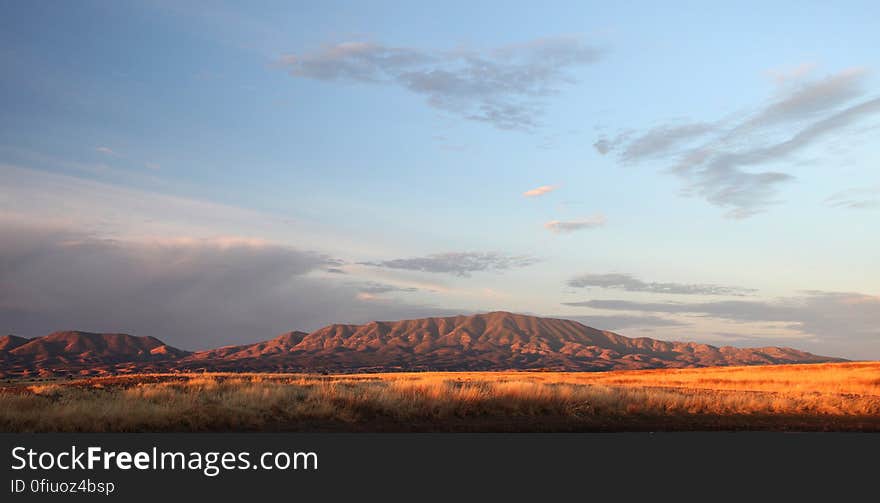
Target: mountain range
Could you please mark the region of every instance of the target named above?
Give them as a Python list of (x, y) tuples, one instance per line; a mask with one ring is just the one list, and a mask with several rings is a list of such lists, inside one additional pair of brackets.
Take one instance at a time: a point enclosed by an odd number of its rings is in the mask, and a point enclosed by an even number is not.
[(842, 359), (816, 355), (786, 347), (739, 348), (728, 346), (720, 347), (690, 342), (672, 342), (646, 338), (630, 338), (611, 332), (594, 329), (572, 320), (536, 317), (505, 312), (493, 312), (467, 316), (439, 317), (387, 322), (376, 321), (361, 325), (333, 324), (310, 333), (292, 331), (267, 341), (194, 352), (174, 348), (153, 337), (68, 331), (30, 339), (11, 335), (0, 337), (0, 376), (97, 375), (136, 372), (219, 371), (292, 372), (352, 372), (426, 370), (453, 371), (530, 370), (590, 371), (633, 369), (834, 362)]

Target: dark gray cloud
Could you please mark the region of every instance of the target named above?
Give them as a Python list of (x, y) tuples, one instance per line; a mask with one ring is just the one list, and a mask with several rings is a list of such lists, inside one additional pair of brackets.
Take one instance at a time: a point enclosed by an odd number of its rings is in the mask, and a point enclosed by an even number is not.
[(655, 315), (659, 313), (699, 316), (744, 323), (758, 323), (762, 322), (783, 323), (789, 328), (817, 338), (821, 342), (823, 351), (831, 351), (854, 358), (880, 358), (880, 297), (860, 293), (808, 291), (801, 296), (779, 298), (771, 300), (733, 300), (689, 303), (677, 302), (642, 302), (623, 300), (593, 300), (565, 303), (566, 305), (613, 311), (623, 311)]
[(828, 205), (834, 207), (850, 209), (876, 209), (880, 208), (880, 187), (874, 187), (872, 188), (856, 188), (840, 191), (828, 197), (824, 202)]
[(446, 51), (426, 51), (410, 48), (391, 47), (372, 42), (351, 42), (326, 46), (317, 51), (300, 55), (287, 55), (281, 61), (295, 77), (319, 80), (393, 84), (425, 97), (429, 105), (470, 120), (486, 122), (500, 129), (531, 130), (538, 126), (539, 117), (543, 111), (545, 98), (558, 92), (561, 87), (576, 82), (569, 72), (574, 68), (594, 63), (601, 57), (601, 51), (572, 38), (559, 37), (542, 39), (483, 52), (462, 50)]
[(536, 258), (529, 256), (518, 256), (503, 254), (495, 252), (452, 252), (429, 255), (423, 257), (403, 258), (372, 262), (361, 262), (362, 265), (394, 269), (450, 274), (462, 277), (468, 277), (472, 272), (506, 270), (516, 268), (527, 267), (540, 261)]
[(669, 171), (686, 181), (684, 194), (702, 197), (712, 204), (727, 209), (727, 217), (745, 218), (766, 210), (768, 206), (778, 202), (777, 193), (782, 185), (795, 179), (793, 175), (780, 170), (767, 169), (771, 165), (790, 165), (796, 161), (795, 157), (811, 148), (839, 138), (854, 124), (880, 116), (880, 98), (865, 99), (864, 80), (866, 73), (863, 69), (852, 69), (822, 79), (787, 88), (776, 99), (740, 120), (721, 120), (713, 122), (662, 125), (641, 133), (626, 131), (613, 138), (600, 138), (594, 145), (601, 154), (616, 152), (622, 163), (633, 163), (673, 158)]
[(689, 295), (710, 295), (743, 296), (757, 292), (753, 289), (709, 284), (691, 284), (667, 282), (645, 282), (629, 274), (615, 273), (605, 274), (583, 274), (568, 280), (567, 285), (576, 288), (598, 287), (599, 288), (621, 290), (633, 292), (644, 292)]
[(459, 313), (454, 311), (387, 300), (373, 300), (361, 294), (364, 287), (308, 274), (323, 269), (329, 260), (323, 255), (276, 245), (232, 239), (194, 240), (166, 240), (143, 242), (101, 239), (74, 231), (0, 224), (0, 235), (16, 237), (0, 240), (0, 332), (36, 337), (57, 330), (72, 329), (119, 332), (153, 336), (188, 350), (267, 339), (287, 330), (312, 330), (333, 322), (361, 323), (376, 319), (396, 319)]

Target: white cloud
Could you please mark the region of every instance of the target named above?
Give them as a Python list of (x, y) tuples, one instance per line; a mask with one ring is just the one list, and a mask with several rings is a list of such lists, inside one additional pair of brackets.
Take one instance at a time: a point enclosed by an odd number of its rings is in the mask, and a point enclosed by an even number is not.
[(524, 192), (523, 195), (526, 197), (534, 197), (544, 195), (557, 189), (557, 186), (549, 185), (544, 185)]
[(811, 62), (807, 62), (792, 66), (779, 67), (768, 70), (767, 73), (778, 85), (783, 85), (798, 81), (802, 79), (811, 73), (816, 69), (817, 65)]
[(851, 209), (876, 209), (880, 208), (880, 187), (866, 187), (864, 188), (853, 188), (837, 192), (828, 197), (825, 201), (826, 204), (833, 207)]
[(597, 228), (604, 226), (606, 222), (606, 217), (600, 213), (592, 216), (580, 219), (564, 221), (554, 220), (545, 223), (544, 227), (555, 233), (569, 233), (581, 230)]

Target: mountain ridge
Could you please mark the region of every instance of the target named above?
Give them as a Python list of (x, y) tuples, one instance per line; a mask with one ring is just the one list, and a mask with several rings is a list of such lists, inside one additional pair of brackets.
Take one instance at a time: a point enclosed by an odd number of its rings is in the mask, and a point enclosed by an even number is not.
[(445, 371), (536, 370), (586, 371), (796, 363), (820, 363), (846, 360), (812, 354), (792, 348), (771, 346), (754, 348), (720, 347), (692, 342), (666, 341), (644, 337), (634, 338), (589, 327), (573, 320), (541, 317), (497, 311), (488, 313), (391, 321), (374, 321), (363, 324), (331, 324), (312, 332), (290, 331), (268, 340), (192, 352), (174, 348), (153, 337), (69, 331), (29, 339), (13, 336), (0, 337), (0, 375), (55, 375), (62, 373), (87, 375), (109, 373), (156, 371), (352, 372), (364, 371), (439, 370)]

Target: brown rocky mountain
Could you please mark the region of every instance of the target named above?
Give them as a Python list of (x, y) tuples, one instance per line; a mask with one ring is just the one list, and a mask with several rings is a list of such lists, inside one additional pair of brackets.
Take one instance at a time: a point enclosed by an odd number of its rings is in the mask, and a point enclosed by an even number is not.
[(304, 332), (294, 331), (285, 333), (271, 340), (251, 344), (221, 347), (216, 349), (198, 352), (192, 355), (192, 360), (227, 360), (231, 361), (240, 360), (251, 358), (262, 358), (277, 355), (289, 355), (308, 333)]
[(429, 318), (391, 322), (373, 322), (362, 325), (331, 325), (310, 333), (290, 332), (268, 341), (190, 353), (173, 348), (152, 337), (137, 337), (121, 334), (89, 334), (81, 332), (62, 332), (30, 340), (18, 338), (6, 344), (15, 348), (0, 351), (0, 374), (67, 372), (90, 373), (171, 370), (264, 371), (321, 371), (336, 372), (414, 370), (484, 370), (537, 369), (577, 371), (826, 362), (842, 360), (779, 347), (747, 348), (719, 347), (703, 344), (662, 341), (648, 338), (630, 338), (606, 331), (597, 330), (571, 320), (544, 318), (500, 312), (479, 315)]
[(324, 369), (333, 371), (357, 369), (396, 370), (407, 369), (456, 370), (500, 370), (517, 369), (594, 370), (822, 362), (838, 360), (787, 348), (751, 348), (717, 347), (703, 344), (660, 341), (648, 338), (629, 338), (611, 332), (597, 330), (571, 320), (544, 318), (501, 312), (487, 314), (369, 323), (362, 325), (330, 325), (304, 336), (286, 352), (275, 351), (290, 335), (254, 345), (234, 347), (236, 359), (232, 361), (216, 350), (194, 353), (181, 362), (184, 366), (249, 370)]
[(172, 362), (187, 356), (189, 353), (167, 345), (153, 337), (140, 337), (124, 334), (104, 334), (74, 331), (64, 331), (30, 339), (13, 336), (6, 336), (0, 340), (0, 375), (20, 374), (27, 375), (50, 375), (62, 373), (101, 373), (131, 369), (150, 369), (163, 368), (163, 365), (154, 365), (160, 362)]
[(0, 353), (11, 350), (28, 342), (30, 339), (25, 338), (12, 335), (8, 335), (0, 337)]

